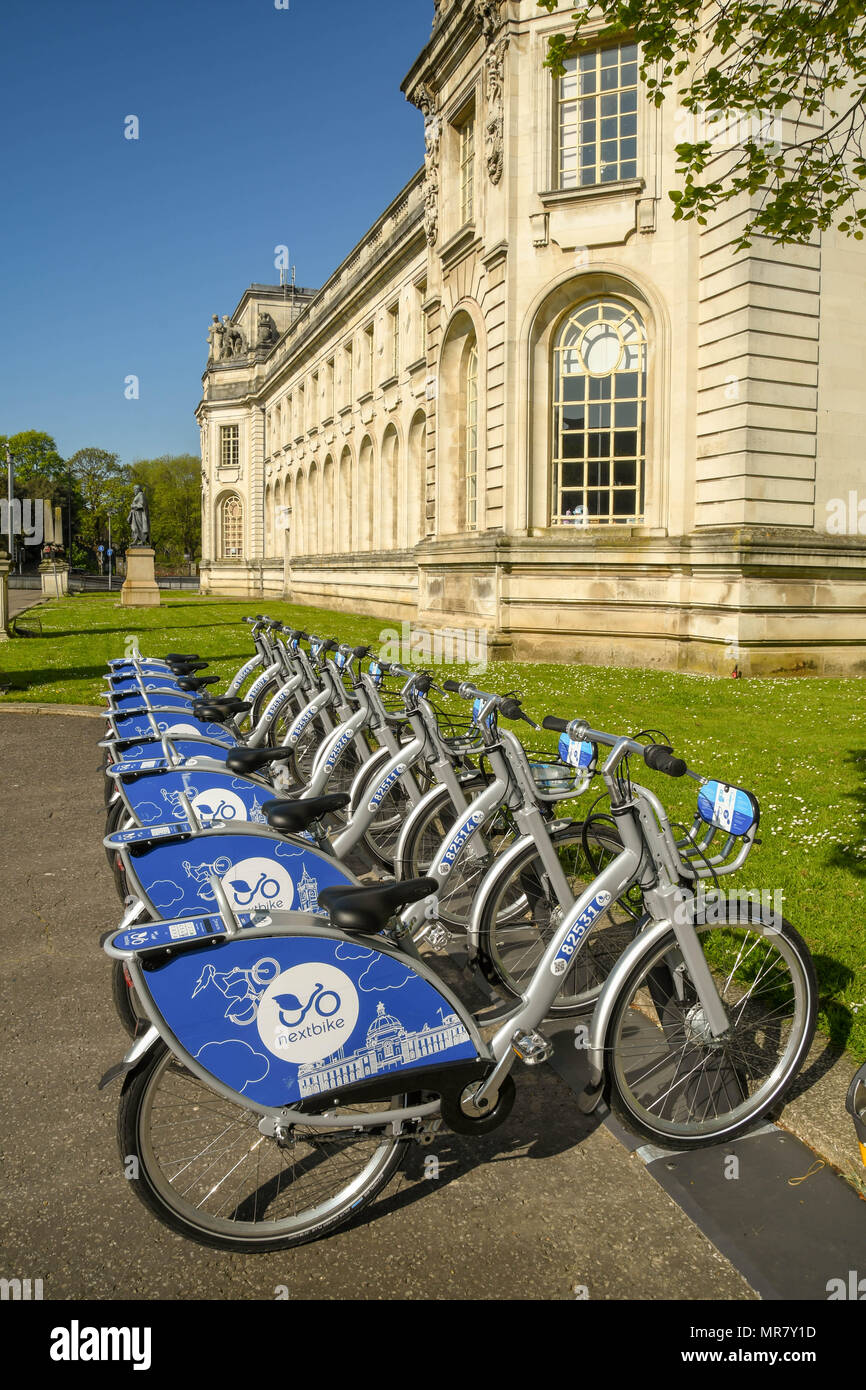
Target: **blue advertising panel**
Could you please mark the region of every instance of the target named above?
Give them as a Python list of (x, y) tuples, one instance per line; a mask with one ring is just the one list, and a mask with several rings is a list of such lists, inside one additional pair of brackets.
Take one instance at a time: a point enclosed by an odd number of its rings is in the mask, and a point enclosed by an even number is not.
[[(229, 746), (237, 746), (237, 741), (224, 726), (200, 721), (184, 711), (180, 711), (175, 715), (169, 712), (152, 714), (160, 734), (165, 733), (172, 737), (193, 736), (205, 739), (214, 739)], [(126, 717), (119, 714), (110, 719), (119, 740), (158, 737), (148, 716), (143, 714)]]
[(451, 1001), (414, 970), (408, 959), (380, 952), (362, 940), (283, 935), (250, 939), (234, 937), (208, 949), (183, 952), (163, 966), (144, 973), (144, 985), (172, 1033), (199, 1065), (223, 1084), (256, 1103), (274, 1107), (289, 1105), (391, 1074), (397, 1078), (423, 1067), (478, 1059), (479, 1053)]
[(150, 905), (164, 917), (198, 916), (213, 911), (216, 901), (210, 878), (216, 875), (235, 913), (281, 910), (319, 912), (318, 895), (325, 887), (356, 884), (356, 880), (340, 865), (307, 844), (274, 835), (258, 834), (233, 835), (228, 832), (214, 835), (196, 835), (177, 842), (173, 836), (134, 853), (128, 863)]
[(180, 797), (187, 796), (197, 818), (204, 828), (213, 823), (247, 822), (267, 823), (261, 808), (264, 801), (275, 798), (276, 792), (269, 787), (225, 773), (168, 770), (163, 759), (163, 769), (154, 774), (120, 781), (123, 798), (130, 812), (141, 826), (156, 825), (169, 818), (180, 820), (186, 815)]

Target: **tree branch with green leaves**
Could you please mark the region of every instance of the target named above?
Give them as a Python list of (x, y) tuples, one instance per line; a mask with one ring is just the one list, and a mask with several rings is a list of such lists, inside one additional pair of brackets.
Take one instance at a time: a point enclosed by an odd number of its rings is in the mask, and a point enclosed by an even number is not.
[[(745, 202), (748, 210), (737, 245), (745, 249), (756, 234), (780, 243), (805, 243), (831, 226), (860, 241), (866, 229), (864, 131), (866, 120), (866, 14), (861, 0), (715, 0), (702, 6), (683, 0), (621, 0), (577, 9), (569, 16), (567, 31), (550, 37), (546, 63), (554, 75), (562, 75), (566, 58), (589, 42), (629, 40), (639, 45), (641, 77), (650, 100), (658, 106), (675, 95), (681, 107), (699, 124), (698, 137), (676, 144), (681, 187), (670, 191), (675, 220), (695, 220), (702, 225), (725, 204)], [(709, 138), (703, 124), (738, 134), (737, 140)], [(555, 14), (559, 0), (536, 0), (540, 8)]]

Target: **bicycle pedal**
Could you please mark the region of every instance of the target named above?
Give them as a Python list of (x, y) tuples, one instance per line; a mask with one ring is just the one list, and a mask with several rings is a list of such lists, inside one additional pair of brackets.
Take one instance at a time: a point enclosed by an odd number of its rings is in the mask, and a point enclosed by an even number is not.
[(442, 950), (446, 949), (451, 939), (451, 934), (443, 927), (438, 925), (432, 927), (427, 934), (426, 941), (436, 950)]
[(554, 1049), (552, 1042), (537, 1030), (517, 1032), (512, 1040), (512, 1049), (520, 1060), (530, 1066), (536, 1066), (548, 1060), (553, 1054)]

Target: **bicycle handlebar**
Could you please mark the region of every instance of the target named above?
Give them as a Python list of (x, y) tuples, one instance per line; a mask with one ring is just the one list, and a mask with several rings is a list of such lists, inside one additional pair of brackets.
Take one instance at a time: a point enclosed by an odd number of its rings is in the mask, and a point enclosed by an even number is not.
[(545, 716), (542, 722), (542, 729), (567, 734), (575, 740), (587, 740), (613, 747), (622, 746), (625, 753), (639, 753), (648, 768), (675, 778), (685, 776), (688, 770), (686, 761), (676, 756), (670, 748), (660, 744), (642, 744), (633, 740), (593, 730), (583, 720), (568, 721), (555, 716)]

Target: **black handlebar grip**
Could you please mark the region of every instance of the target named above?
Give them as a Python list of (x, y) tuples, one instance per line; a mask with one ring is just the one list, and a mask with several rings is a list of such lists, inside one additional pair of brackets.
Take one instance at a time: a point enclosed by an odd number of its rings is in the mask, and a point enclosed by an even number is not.
[(459, 693), (460, 689), (460, 683), (452, 679), (447, 679), (443, 681), (443, 689), (452, 693)]
[(560, 733), (566, 732), (568, 728), (568, 721), (555, 716), (545, 716), (541, 726), (544, 730), (553, 731)]
[(673, 754), (672, 750), (663, 745), (653, 744), (646, 748), (643, 755), (646, 765), (652, 770), (660, 772), (675, 778), (684, 776), (687, 771), (687, 763)]
[(515, 698), (505, 698), (499, 706), (499, 713), (508, 719), (515, 720), (523, 717), (523, 712), (520, 705), (520, 701)]
[(355, 658), (362, 659), (366, 657), (371, 651), (371, 647), (369, 646), (357, 646), (353, 649), (353, 655)]
[(416, 689), (420, 694), (425, 695), (429, 692), (430, 688), (433, 683), (433, 676), (429, 673), (421, 673), (417, 678), (415, 683)]

